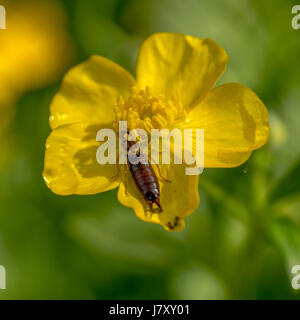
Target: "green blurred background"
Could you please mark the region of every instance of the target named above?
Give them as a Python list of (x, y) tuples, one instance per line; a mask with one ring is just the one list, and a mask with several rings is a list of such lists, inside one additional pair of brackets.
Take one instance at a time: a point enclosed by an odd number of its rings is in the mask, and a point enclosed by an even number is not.
[[(291, 9), (298, 1), (266, 0), (83, 0), (56, 0), (57, 15), (64, 17), (63, 28), (54, 31), (56, 40), (65, 32), (69, 43), (55, 58), (66, 63), (58, 68), (56, 75), (31, 86), (25, 82), (34, 75), (29, 73), (23, 77), (22, 90), (16, 90), (9, 102), (2, 102), (0, 140), (0, 265), (5, 266), (7, 274), (7, 290), (0, 290), (0, 299), (300, 299), (300, 292), (291, 287), (291, 266), (300, 263), (300, 148), (299, 144), (300, 126), (300, 64), (300, 30), (293, 30)], [(197, 211), (187, 219), (185, 230), (179, 233), (169, 233), (159, 226), (145, 223), (135, 217), (134, 213), (118, 203), (115, 191), (97, 195), (61, 197), (51, 193), (44, 184), (42, 175), (45, 141), (50, 131), (48, 123), (50, 101), (58, 89), (62, 76), (67, 69), (94, 54), (102, 55), (120, 64), (133, 73), (138, 49), (143, 39), (152, 33), (162, 31), (185, 33), (203, 38), (210, 37), (224, 47), (230, 59), (227, 69), (220, 82), (239, 82), (253, 89), (268, 107), (271, 126), (271, 138), (267, 145), (255, 152), (247, 163), (235, 169), (206, 169), (199, 179), (200, 205)], [(7, 20), (18, 0), (5, 1), (12, 9), (7, 11)], [(1, 43), (1, 33), (8, 32), (9, 26), (7, 30), (0, 30), (0, 50), (8, 50)], [(13, 78), (17, 81), (21, 66), (17, 67)], [(35, 11), (35, 2), (31, 0), (29, 13)], [(55, 22), (44, 29), (53, 33)], [(0, 80), (1, 66), (9, 63), (0, 59)], [(54, 3), (54, 1), (40, 0), (39, 3)], [(27, 14), (27, 22), (34, 18)], [(10, 88), (17, 86), (11, 81)], [(55, 51), (61, 47), (52, 46)]]

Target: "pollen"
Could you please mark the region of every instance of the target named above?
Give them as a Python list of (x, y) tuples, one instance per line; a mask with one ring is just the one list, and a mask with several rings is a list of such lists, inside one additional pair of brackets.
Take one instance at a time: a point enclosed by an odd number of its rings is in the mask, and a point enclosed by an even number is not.
[(143, 129), (150, 134), (151, 129), (157, 129), (170, 128), (174, 122), (185, 115), (185, 113), (182, 104), (178, 95), (167, 99), (162, 95), (153, 95), (150, 88), (146, 87), (144, 90), (140, 90), (133, 86), (132, 92), (126, 102), (122, 96), (119, 97), (116, 108), (116, 123), (115, 127), (118, 128), (119, 121), (127, 120), (127, 123), (129, 130), (138, 128)]

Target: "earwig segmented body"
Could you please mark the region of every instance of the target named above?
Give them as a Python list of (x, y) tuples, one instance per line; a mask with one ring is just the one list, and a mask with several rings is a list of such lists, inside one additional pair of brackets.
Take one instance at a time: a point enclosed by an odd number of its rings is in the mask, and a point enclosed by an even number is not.
[[(148, 161), (141, 161), (136, 164), (131, 164), (128, 158), (128, 162), (129, 169), (137, 187), (139, 189), (149, 206), (151, 211), (154, 212), (153, 207), (154, 202), (161, 213), (163, 211), (160, 202), (160, 189), (158, 180), (156, 175), (151, 165)], [(133, 143), (127, 141), (127, 152)], [(128, 157), (128, 153), (127, 156)]]

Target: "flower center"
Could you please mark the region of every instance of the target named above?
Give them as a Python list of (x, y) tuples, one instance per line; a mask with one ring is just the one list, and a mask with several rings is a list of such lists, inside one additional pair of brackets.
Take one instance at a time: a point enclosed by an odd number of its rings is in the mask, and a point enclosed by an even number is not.
[(178, 96), (175, 96), (170, 99), (166, 99), (163, 95), (156, 96), (152, 95), (150, 88), (146, 86), (145, 90), (140, 90), (133, 86), (131, 95), (125, 102), (122, 96), (119, 97), (116, 109), (116, 127), (118, 128), (119, 121), (127, 120), (128, 129), (130, 130), (140, 128), (150, 133), (151, 129), (156, 129), (171, 128), (174, 124), (174, 122), (185, 116), (185, 112)]

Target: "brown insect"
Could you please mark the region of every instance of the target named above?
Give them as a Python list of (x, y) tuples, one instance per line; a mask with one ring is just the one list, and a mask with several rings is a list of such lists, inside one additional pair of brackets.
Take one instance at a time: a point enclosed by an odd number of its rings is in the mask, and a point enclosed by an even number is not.
[[(160, 189), (158, 180), (156, 175), (151, 165), (148, 161), (141, 161), (136, 164), (132, 164), (128, 159), (128, 163), (129, 169), (137, 187), (139, 189), (149, 206), (151, 211), (154, 212), (153, 205), (155, 203), (160, 211), (158, 212), (163, 212), (160, 202)], [(128, 151), (132, 144), (128, 141), (127, 146)], [(126, 157), (128, 158), (128, 152)]]

